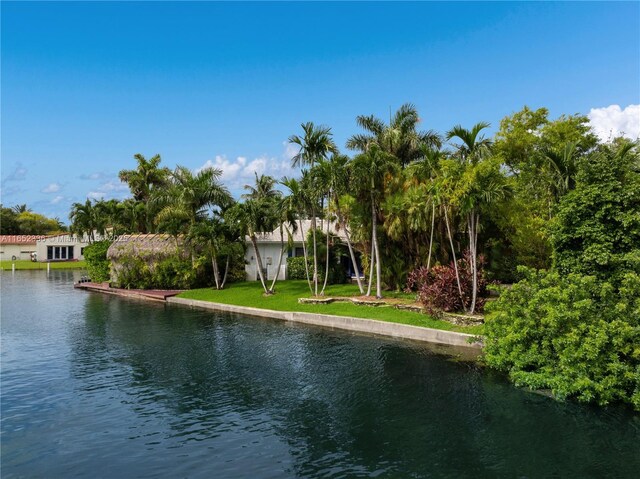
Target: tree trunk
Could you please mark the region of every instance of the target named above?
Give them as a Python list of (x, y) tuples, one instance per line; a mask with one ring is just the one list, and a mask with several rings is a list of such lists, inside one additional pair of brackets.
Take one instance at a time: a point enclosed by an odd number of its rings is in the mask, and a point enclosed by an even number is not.
[(230, 254), (228, 254), (227, 257), (226, 261), (225, 270), (221, 285), (220, 289), (224, 289), (225, 284), (227, 279), (228, 269), (229, 271), (230, 258)]
[(327, 225), (326, 230), (326, 257), (325, 276), (322, 289), (320, 295), (323, 296), (325, 289), (327, 285), (329, 273), (329, 253), (330, 243), (329, 238), (330, 232), (329, 228), (330, 224), (328, 216), (326, 220)]
[(318, 296), (318, 275), (317, 252), (317, 248), (316, 229), (317, 225), (315, 213), (315, 208), (312, 211), (313, 216), (312, 223), (313, 245), (313, 252), (314, 256), (313, 271), (314, 296)]
[(464, 298), (462, 291), (459, 274), (455, 252), (452, 236), (448, 219), (448, 212), (446, 206), (444, 209), (446, 226), (448, 235), (450, 242), (453, 260), (454, 267), (455, 271), (457, 284), (462, 304), (464, 309), (466, 309)]
[(285, 248), (282, 230), (282, 227), (280, 232), (281, 238), (281, 248), (279, 256), (277, 268), (276, 273), (269, 290), (272, 294), (274, 292), (273, 290), (276, 283), (278, 279), (282, 262), (282, 260)]
[(367, 292), (366, 296), (371, 296), (371, 291), (373, 280), (374, 269), (375, 255), (375, 250), (373, 236), (372, 234), (371, 250), (370, 259), (370, 271)]
[(258, 274), (263, 288), (266, 294), (269, 294), (265, 281), (263, 273), (261, 257), (257, 245), (256, 237), (252, 234), (250, 237), (254, 250), (255, 255), (256, 257), (256, 261), (258, 269)]
[(382, 298), (381, 289), (381, 267), (379, 249), (377, 238), (377, 216), (375, 210), (375, 208), (372, 197), (372, 219), (373, 225), (372, 227), (373, 245), (375, 249), (376, 263), (376, 298)]
[(470, 315), (474, 313), (475, 309), (477, 294), (477, 230), (479, 218), (479, 215), (476, 215), (474, 210), (468, 215), (469, 231), (469, 235), (472, 276), (472, 302), (469, 311)]
[(302, 219), (299, 219), (299, 223), (301, 234), (303, 239), (302, 243), (303, 247), (304, 263), (306, 275), (307, 280), (310, 292), (313, 296), (313, 290), (309, 273), (308, 260), (308, 254), (306, 246), (306, 237), (304, 233)]
[(220, 290), (219, 272), (218, 269), (217, 261), (214, 255), (212, 253), (212, 265), (215, 284), (216, 286), (216, 290)]
[(342, 226), (344, 231), (350, 256), (356, 277), (357, 284), (361, 295), (364, 291), (360, 276), (359, 268), (358, 268), (355, 256), (351, 242), (349, 233), (345, 223), (341, 220)]
[(429, 247), (427, 270), (428, 271), (430, 270), (430, 266), (432, 253), (432, 249), (434, 233), (435, 221), (435, 202), (433, 202), (432, 205), (432, 214), (431, 229)]

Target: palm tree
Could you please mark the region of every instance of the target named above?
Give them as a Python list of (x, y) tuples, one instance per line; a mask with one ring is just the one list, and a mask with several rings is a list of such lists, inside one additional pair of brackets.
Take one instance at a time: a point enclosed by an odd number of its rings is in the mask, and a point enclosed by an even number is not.
[(456, 146), (455, 154), (462, 167), (455, 195), (461, 211), (466, 217), (472, 273), (472, 297), (469, 309), (470, 315), (475, 312), (478, 278), (477, 258), (478, 252), (477, 246), (478, 234), (480, 227), (480, 212), (481, 208), (504, 198), (508, 193), (508, 189), (501, 172), (499, 163), (490, 159), (491, 147), (491, 141), (479, 135), (482, 130), (489, 127), (488, 123), (481, 122), (473, 126), (471, 130), (465, 129), (458, 125), (447, 133), (447, 139), (457, 138), (462, 142)]
[(18, 214), (26, 212), (30, 212), (33, 210), (30, 208), (28, 208), (26, 204), (17, 204), (10, 209), (12, 209), (14, 213)]
[(567, 142), (563, 149), (543, 148), (542, 153), (548, 164), (551, 168), (551, 178), (550, 188), (554, 198), (557, 200), (566, 193), (575, 188), (575, 178), (577, 171), (577, 142)]
[(390, 119), (389, 125), (372, 115), (367, 116), (361, 115), (356, 118), (357, 124), (368, 133), (354, 135), (348, 140), (346, 145), (348, 149), (366, 152), (374, 142), (385, 152), (396, 157), (402, 168), (420, 157), (420, 149), (422, 145), (438, 148), (443, 144), (440, 136), (432, 130), (424, 131), (416, 130), (420, 120), (416, 107), (409, 103), (402, 105)]
[(268, 175), (256, 175), (256, 186), (247, 185), (243, 187), (249, 192), (242, 195), (246, 202), (236, 205), (229, 213), (229, 217), (243, 234), (249, 236), (257, 263), (258, 275), (264, 290), (265, 294), (272, 294), (271, 290), (267, 288), (261, 255), (257, 243), (257, 234), (271, 232), (277, 227), (278, 218), (276, 206), (281, 194), (275, 188), (276, 180)]
[[(308, 252), (306, 244), (306, 238), (303, 225), (303, 219), (310, 207), (310, 200), (305, 190), (302, 186), (302, 182), (294, 178), (289, 178), (285, 177), (281, 180), (281, 184), (289, 190), (289, 194), (282, 200), (287, 203), (286, 208), (296, 212), (301, 235), (303, 240), (302, 242), (305, 270), (308, 285), (312, 296), (314, 292), (309, 272), (308, 257)], [(307, 173), (303, 171), (303, 179)]]
[(141, 154), (135, 154), (134, 157), (137, 162), (137, 168), (133, 170), (121, 170), (118, 176), (121, 181), (128, 184), (135, 200), (144, 203), (146, 208), (145, 221), (139, 224), (138, 228), (141, 232), (145, 233), (153, 228), (153, 211), (150, 209), (156, 204), (150, 200), (155, 189), (166, 186), (171, 173), (169, 169), (165, 167), (160, 168), (161, 157), (157, 154), (148, 160)]
[(95, 242), (95, 233), (104, 234), (106, 223), (106, 219), (91, 200), (87, 199), (85, 203), (73, 203), (69, 217), (71, 221), (70, 231), (82, 236), (86, 234), (90, 243)]
[[(303, 137), (296, 135), (292, 135), (289, 139), (289, 143), (299, 146), (299, 151), (292, 159), (292, 166), (297, 167), (312, 167), (318, 162), (323, 159), (327, 159), (329, 154), (339, 152), (331, 137), (331, 128), (323, 126), (315, 126), (313, 122), (308, 122), (301, 125), (304, 133)], [(314, 294), (318, 296), (318, 275), (317, 252), (316, 225), (316, 217), (315, 204), (312, 204), (311, 212), (314, 256), (314, 269), (313, 273), (314, 289)]]
[(172, 174), (168, 185), (154, 194), (153, 201), (162, 206), (156, 220), (160, 225), (163, 221), (175, 220), (182, 225), (181, 230), (186, 233), (187, 228), (194, 224), (200, 219), (206, 217), (208, 208), (213, 207), (227, 208), (233, 201), (228, 189), (219, 181), (223, 171), (215, 168), (205, 168), (194, 174), (190, 169), (179, 165)]
[(380, 199), (383, 194), (385, 176), (395, 170), (396, 163), (391, 155), (383, 151), (377, 144), (373, 142), (366, 152), (356, 156), (353, 162), (353, 183), (368, 195), (371, 206), (371, 243), (372, 241), (370, 271), (367, 295), (371, 294), (374, 263), (376, 267), (376, 297), (381, 299), (381, 270), (382, 266), (377, 235), (377, 219), (379, 212)]

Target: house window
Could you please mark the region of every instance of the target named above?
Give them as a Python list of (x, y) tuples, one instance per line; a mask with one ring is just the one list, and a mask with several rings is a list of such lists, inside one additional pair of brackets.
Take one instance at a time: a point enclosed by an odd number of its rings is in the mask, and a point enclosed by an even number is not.
[(295, 250), (295, 257), (303, 257), (304, 255), (304, 251), (303, 247), (296, 247)]
[(47, 260), (59, 260), (74, 259), (74, 246), (47, 246)]

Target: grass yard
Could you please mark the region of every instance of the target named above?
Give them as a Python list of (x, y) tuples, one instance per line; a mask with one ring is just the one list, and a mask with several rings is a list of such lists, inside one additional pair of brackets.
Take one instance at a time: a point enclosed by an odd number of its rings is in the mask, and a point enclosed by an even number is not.
[[(14, 261), (10, 260), (4, 260), (0, 262), (0, 269), (10, 271), (12, 268), (12, 264), (15, 263), (15, 270), (47, 270), (47, 262), (33, 262), (29, 260), (18, 260)], [(62, 262), (50, 262), (50, 269), (54, 270), (73, 269), (86, 269), (86, 261), (64, 261)]]
[[(276, 294), (269, 296), (264, 296), (260, 282), (245, 282), (232, 284), (226, 289), (219, 291), (208, 288), (191, 290), (180, 294), (179, 297), (191, 299), (280, 311), (294, 311), (337, 315), (379, 320), (444, 330), (463, 332), (471, 334), (482, 334), (483, 326), (457, 326), (446, 321), (436, 319), (428, 315), (415, 312), (399, 310), (389, 306), (361, 306), (348, 303), (314, 304), (298, 304), (298, 297), (312, 297), (306, 281), (289, 280), (278, 282), (276, 286)], [(346, 285), (332, 285), (327, 287), (326, 296), (360, 296), (356, 285)], [(403, 299), (408, 299), (412, 296), (404, 293), (394, 293), (387, 296)]]

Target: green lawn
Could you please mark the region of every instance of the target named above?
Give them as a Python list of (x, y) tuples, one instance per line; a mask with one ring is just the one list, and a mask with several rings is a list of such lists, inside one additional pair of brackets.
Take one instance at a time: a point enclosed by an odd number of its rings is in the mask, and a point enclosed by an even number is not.
[[(15, 270), (47, 270), (47, 262), (32, 262), (29, 260), (18, 260), (14, 261), (8, 260), (0, 261), (0, 269), (7, 270), (12, 270), (12, 264), (15, 263)], [(67, 261), (63, 262), (50, 262), (50, 269), (86, 269), (86, 265), (85, 261)]]
[[(436, 319), (428, 315), (415, 312), (398, 310), (390, 306), (359, 306), (349, 303), (335, 303), (323, 305), (311, 304), (299, 304), (297, 300), (301, 297), (311, 297), (306, 281), (296, 281), (292, 280), (278, 282), (275, 295), (265, 296), (259, 282), (246, 282), (231, 284), (227, 289), (219, 291), (208, 288), (191, 290), (180, 294), (179, 297), (191, 299), (280, 311), (293, 311), (328, 314), (386, 321), (444, 330), (464, 332), (471, 334), (482, 334), (483, 326), (471, 326), (467, 327), (457, 326), (445, 321)], [(359, 293), (356, 285), (333, 285), (327, 287), (326, 296), (355, 296)], [(399, 295), (395, 294), (388, 296), (408, 296), (403, 293)]]

